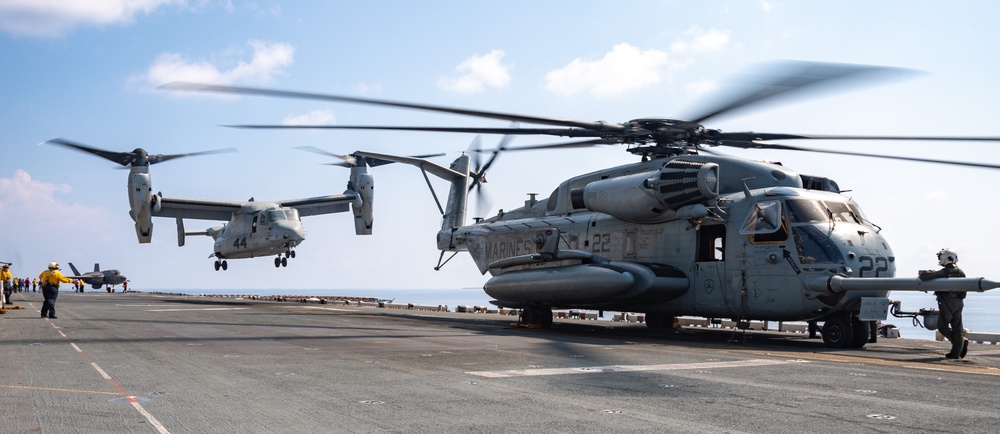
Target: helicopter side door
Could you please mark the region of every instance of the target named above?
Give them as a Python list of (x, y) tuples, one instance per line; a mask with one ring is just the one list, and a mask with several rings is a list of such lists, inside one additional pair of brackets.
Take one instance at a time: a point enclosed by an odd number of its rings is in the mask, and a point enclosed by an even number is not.
[(739, 262), (735, 267), (730, 267), (727, 276), (737, 284), (739, 294), (736, 312), (738, 317), (750, 319), (764, 317), (796, 316), (802, 307), (800, 269), (793, 259), (791, 252), (795, 251), (783, 210), (783, 202), (775, 199), (764, 199), (752, 204), (744, 218), (734, 241)]
[(698, 230), (693, 282), (694, 298), (697, 311), (707, 316), (730, 316), (734, 312), (727, 299), (726, 283), (724, 279), (726, 262), (725, 263), (726, 224), (716, 224), (714, 225), (702, 225)]

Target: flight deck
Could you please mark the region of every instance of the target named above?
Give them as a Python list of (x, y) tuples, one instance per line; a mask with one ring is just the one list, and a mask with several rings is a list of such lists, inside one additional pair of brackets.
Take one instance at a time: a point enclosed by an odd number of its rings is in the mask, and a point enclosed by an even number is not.
[(12, 301), (24, 308), (1, 314), (0, 431), (7, 433), (115, 432), (160, 433), (351, 432), (893, 432), (994, 432), (1000, 420), (1000, 345), (972, 345), (967, 360), (944, 360), (948, 343), (908, 339), (882, 339), (861, 349), (829, 349), (804, 334), (704, 328), (652, 330), (640, 324), (557, 318), (550, 330), (513, 327), (516, 316), (381, 308), (365, 304), (286, 302), (143, 293), (60, 293), (56, 307), (58, 319), (39, 319), (42, 293), (15, 293)]

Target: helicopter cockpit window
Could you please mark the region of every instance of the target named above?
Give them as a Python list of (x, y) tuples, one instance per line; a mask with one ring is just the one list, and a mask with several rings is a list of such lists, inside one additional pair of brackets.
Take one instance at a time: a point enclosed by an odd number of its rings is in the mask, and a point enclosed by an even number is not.
[(267, 217), (272, 221), (280, 221), (286, 219), (285, 212), (279, 208), (275, 210), (271, 210), (267, 211)]
[(782, 221), (782, 209), (780, 201), (763, 201), (754, 205), (741, 228), (740, 233), (747, 235), (752, 235), (752, 242), (759, 243), (781, 242), (787, 240), (787, 232)]
[(285, 216), (286, 216), (288, 220), (299, 221), (300, 219), (299, 213), (298, 213), (297, 209), (293, 208), (290, 208), (285, 210)]
[(791, 223), (802, 223), (825, 222), (829, 220), (825, 205), (821, 202), (807, 199), (789, 199), (786, 201), (788, 218)]
[(757, 234), (772, 233), (781, 229), (781, 206), (779, 201), (763, 201), (754, 205), (741, 229), (741, 234)]
[(793, 226), (793, 234), (794, 240), (801, 264), (824, 263), (833, 263), (844, 264), (844, 259), (840, 251), (831, 239), (820, 229), (812, 225)]
[(846, 203), (840, 202), (825, 202), (832, 215), (835, 222), (855, 223), (860, 224), (862, 223), (860, 216), (856, 215), (850, 207)]

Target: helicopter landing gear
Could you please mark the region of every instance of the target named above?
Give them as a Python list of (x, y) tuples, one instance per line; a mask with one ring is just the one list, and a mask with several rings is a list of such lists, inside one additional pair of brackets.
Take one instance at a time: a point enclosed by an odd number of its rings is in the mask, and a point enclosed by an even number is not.
[(553, 322), (553, 317), (551, 307), (544, 305), (531, 305), (522, 309), (519, 319), (519, 323), (535, 327), (546, 329), (550, 328)]
[(673, 327), (674, 320), (674, 316), (653, 312), (648, 312), (645, 316), (645, 322), (648, 328), (655, 329), (668, 329)]
[[(822, 332), (823, 341), (826, 347), (835, 348), (848, 348), (852, 347), (855, 341), (854, 337), (855, 329), (851, 315), (848, 313), (834, 316), (824, 321)], [(868, 338), (866, 332), (864, 337)]]
[(223, 271), (228, 269), (228, 264), (226, 260), (216, 260), (214, 266), (216, 271), (220, 271), (220, 267)]
[(828, 319), (824, 322), (822, 333), (823, 339), (826, 347), (835, 348), (861, 348), (871, 340), (870, 322), (861, 320), (849, 312), (845, 312)]

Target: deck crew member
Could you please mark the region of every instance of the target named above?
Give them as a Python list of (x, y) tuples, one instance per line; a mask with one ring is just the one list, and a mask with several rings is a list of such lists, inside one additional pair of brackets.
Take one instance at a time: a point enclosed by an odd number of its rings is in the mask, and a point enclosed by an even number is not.
[[(962, 311), (964, 307), (966, 292), (936, 291), (936, 295), (940, 313), (940, 318), (938, 324), (938, 329), (942, 335), (949, 339), (952, 345), (952, 349), (945, 357), (951, 359), (965, 358), (968, 350), (968, 340), (963, 337), (963, 330)], [(950, 249), (944, 248), (937, 253), (939, 263), (943, 268), (937, 271), (921, 272), (919, 278), (923, 281), (940, 278), (966, 277), (965, 273), (956, 265), (958, 260), (957, 253)]]
[(39, 279), (43, 285), (42, 289), (44, 300), (41, 312), (41, 318), (57, 319), (54, 308), (58, 293), (60, 283), (71, 283), (72, 280), (64, 276), (59, 270), (59, 264), (54, 261), (49, 263), (48, 268), (39, 275)]

